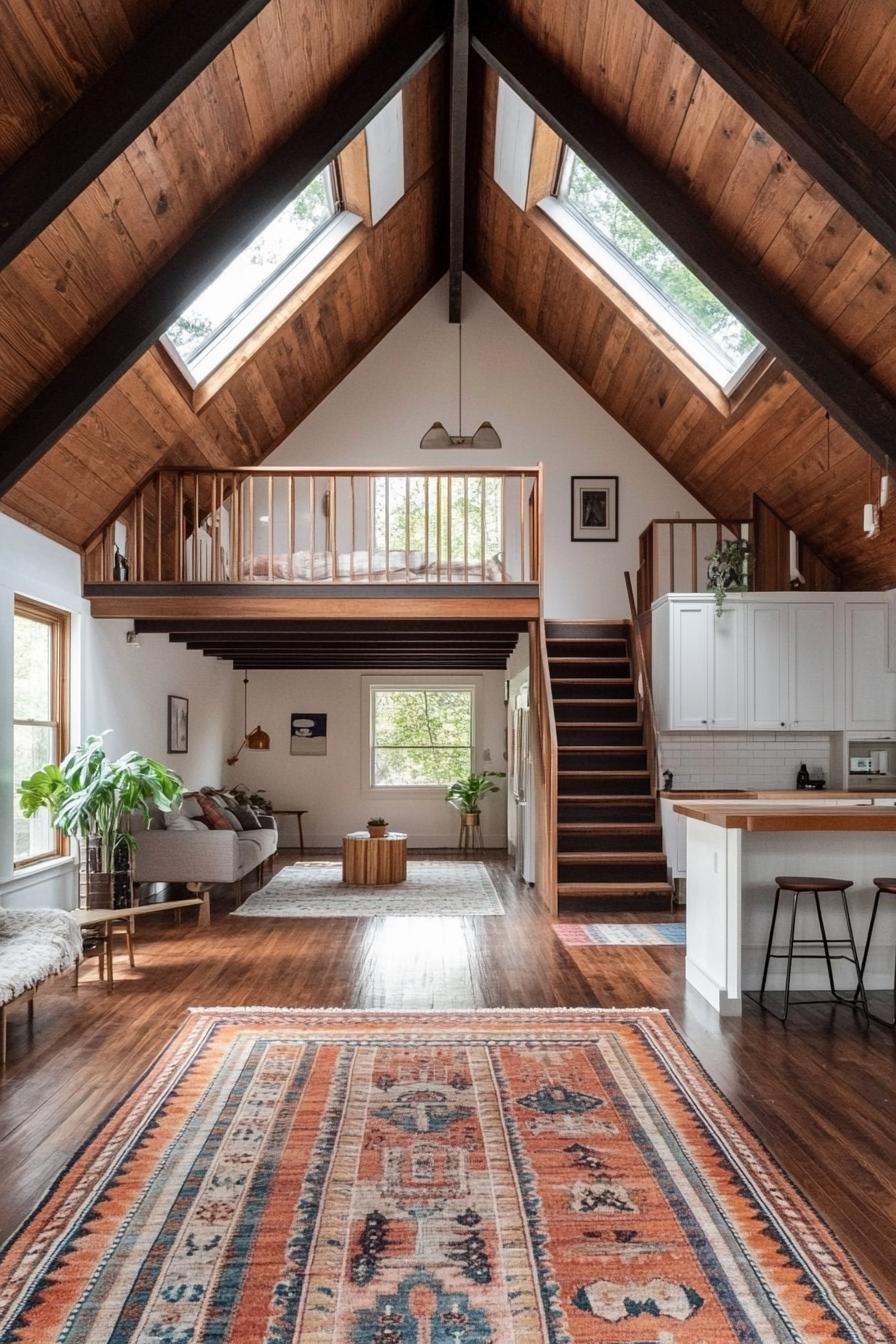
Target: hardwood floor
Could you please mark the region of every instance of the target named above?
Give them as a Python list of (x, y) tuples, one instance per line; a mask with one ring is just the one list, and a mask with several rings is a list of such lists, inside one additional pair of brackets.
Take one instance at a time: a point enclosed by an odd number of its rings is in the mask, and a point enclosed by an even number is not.
[[(191, 1007), (223, 1004), (402, 1008), (406, 1009), (561, 1006), (655, 1006), (668, 1009), (707, 1071), (795, 1182), (802, 1188), (885, 1296), (896, 1300), (896, 1034), (881, 1027), (864, 1028), (847, 1009), (806, 1008), (795, 1011), (786, 1029), (750, 1005), (743, 1019), (722, 1021), (683, 985), (683, 949), (672, 947), (563, 947), (531, 890), (516, 882), (505, 856), (489, 852), (484, 857), (507, 910), (506, 916), (459, 919), (227, 919), (236, 902), (227, 888), (214, 894), (211, 930), (196, 930), (190, 917), (177, 929), (170, 914), (143, 918), (138, 933), (136, 970), (116, 955), (116, 991), (110, 996), (96, 982), (96, 960), (88, 961), (76, 993), (68, 977), (39, 992), (32, 1027), (24, 1010), (10, 1014), (8, 1067), (0, 1082), (0, 1239), (12, 1232), (97, 1123), (148, 1066)], [(600, 918), (576, 908), (560, 918), (587, 922)], [(646, 913), (631, 917), (651, 922), (669, 915)], [(276, 860), (279, 866), (299, 858), (288, 850)]]

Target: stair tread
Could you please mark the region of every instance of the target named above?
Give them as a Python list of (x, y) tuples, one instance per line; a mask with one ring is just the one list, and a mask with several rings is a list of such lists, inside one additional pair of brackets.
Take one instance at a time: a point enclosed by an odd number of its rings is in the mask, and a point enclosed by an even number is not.
[(665, 862), (666, 856), (663, 851), (564, 851), (557, 854), (558, 862), (565, 863), (577, 863), (581, 862), (600, 863), (604, 862), (611, 863), (631, 862), (636, 864), (641, 863), (654, 863)]
[(558, 895), (581, 896), (622, 895), (660, 893), (671, 894), (673, 888), (669, 882), (659, 880), (654, 882), (613, 883), (570, 883), (562, 882), (557, 884)]
[(594, 745), (589, 743), (587, 744), (558, 744), (558, 752), (569, 752), (601, 754), (606, 753), (629, 754), (635, 752), (645, 752), (647, 748), (638, 743), (624, 744)]
[(620, 778), (649, 778), (651, 772), (647, 769), (613, 770), (594, 770), (572, 769), (557, 770), (559, 774), (577, 777)]
[(643, 822), (557, 822), (557, 829), (561, 831), (607, 833), (611, 832), (638, 833), (660, 833), (662, 829), (661, 823)]

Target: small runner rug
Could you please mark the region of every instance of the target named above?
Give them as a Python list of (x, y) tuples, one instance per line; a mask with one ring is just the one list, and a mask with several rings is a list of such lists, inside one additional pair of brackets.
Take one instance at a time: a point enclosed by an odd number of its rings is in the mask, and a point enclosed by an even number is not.
[(571, 1344), (893, 1344), (896, 1318), (710, 1082), (662, 1012), (646, 1011), (487, 1011), (450, 1013), (194, 1009), (157, 1062), (72, 1160), (34, 1215), (0, 1254), (0, 1338), (25, 1344), (124, 1344), (125, 1340), (171, 1344)]
[(686, 941), (686, 927), (684, 922), (655, 924), (639, 923), (605, 923), (599, 924), (557, 923), (552, 926), (561, 942), (568, 946), (608, 945), (669, 945), (684, 946)]
[(467, 861), (412, 861), (407, 864), (407, 881), (391, 886), (360, 886), (343, 884), (341, 862), (321, 860), (295, 864), (281, 870), (264, 888), (253, 894), (233, 914), (241, 916), (304, 918), (319, 917), (411, 916), (458, 916), (503, 915), (505, 911), (483, 863)]

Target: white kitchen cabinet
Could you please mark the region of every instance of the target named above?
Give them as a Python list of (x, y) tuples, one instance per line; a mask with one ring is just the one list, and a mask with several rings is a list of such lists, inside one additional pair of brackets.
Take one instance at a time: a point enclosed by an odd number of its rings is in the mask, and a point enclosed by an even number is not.
[(789, 609), (785, 604), (751, 602), (747, 608), (747, 637), (748, 659), (747, 694), (747, 728), (760, 731), (781, 729), (787, 726), (789, 715), (788, 641), (789, 621)]
[(847, 730), (893, 730), (896, 725), (896, 673), (889, 671), (889, 633), (890, 607), (887, 601), (846, 601), (844, 615), (845, 659), (845, 726)]
[(725, 730), (742, 728), (744, 721), (743, 687), (744, 683), (743, 612), (739, 606), (726, 606), (720, 618), (716, 618), (713, 598), (696, 597), (672, 601), (654, 615), (654, 683), (659, 692), (655, 698), (660, 730)]
[(830, 730), (837, 726), (835, 665), (837, 648), (835, 603), (831, 602), (796, 603), (791, 606), (788, 647), (789, 693), (789, 727), (799, 730)]

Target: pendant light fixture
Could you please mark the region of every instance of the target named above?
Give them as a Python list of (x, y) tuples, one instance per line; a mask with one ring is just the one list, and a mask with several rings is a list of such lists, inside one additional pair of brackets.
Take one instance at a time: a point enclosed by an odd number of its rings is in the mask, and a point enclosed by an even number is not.
[(247, 727), (248, 719), (247, 713), (248, 705), (248, 687), (249, 681), (247, 672), (244, 668), (244, 738), (234, 755), (226, 759), (226, 763), (231, 766), (236, 764), (244, 747), (250, 750), (266, 751), (270, 749), (270, 737), (259, 724), (250, 732)]
[(472, 435), (463, 435), (462, 430), (462, 324), (458, 322), (458, 429), (456, 435), (452, 435), (441, 422), (435, 422), (420, 440), (421, 450), (445, 450), (454, 447), (493, 451), (501, 449), (502, 441), (490, 421), (484, 421)]

